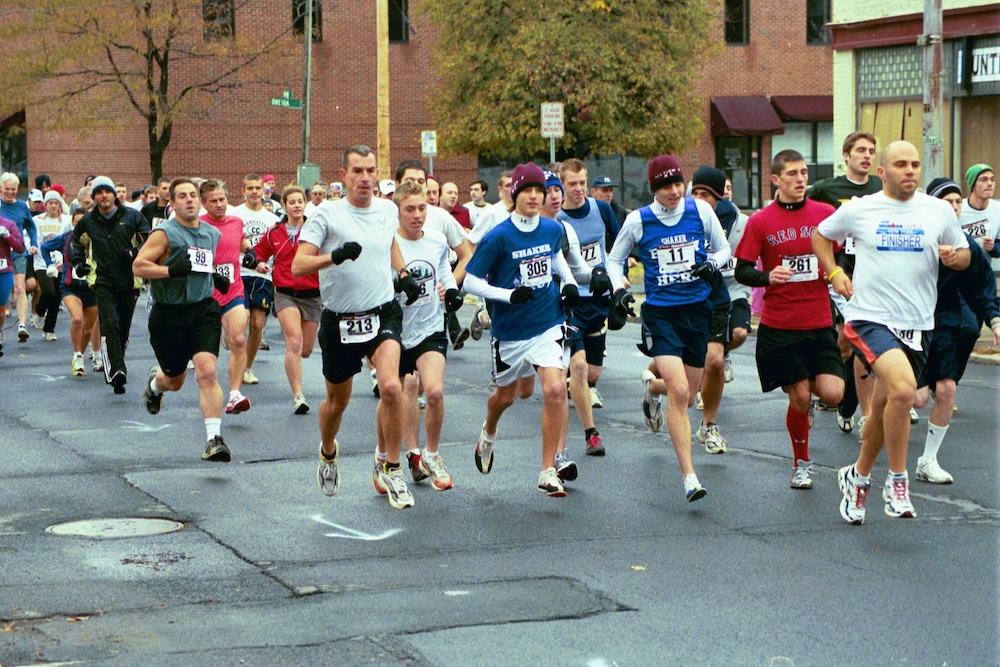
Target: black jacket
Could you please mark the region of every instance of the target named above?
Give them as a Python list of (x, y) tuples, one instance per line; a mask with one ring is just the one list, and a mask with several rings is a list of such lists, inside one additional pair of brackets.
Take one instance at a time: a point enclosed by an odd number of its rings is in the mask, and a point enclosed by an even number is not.
[(92, 284), (106, 286), (118, 289), (131, 289), (135, 287), (131, 266), (137, 247), (141, 245), (150, 233), (150, 225), (140, 212), (119, 203), (111, 219), (105, 219), (96, 208), (86, 214), (74, 227), (72, 241), (73, 255), (72, 260), (74, 267), (86, 261), (88, 244), (93, 263), (96, 267), (96, 276), (91, 276)]

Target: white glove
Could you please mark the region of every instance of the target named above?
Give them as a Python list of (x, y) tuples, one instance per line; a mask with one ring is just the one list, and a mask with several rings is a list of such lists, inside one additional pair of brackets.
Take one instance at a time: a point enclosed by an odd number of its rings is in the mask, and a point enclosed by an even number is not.
[(8, 228), (4, 226), (0, 226), (0, 238), (9, 238), (10, 234), (10, 232)]
[(57, 278), (59, 274), (59, 269), (57, 265), (53, 263), (47, 266), (46, 271), (46, 275), (51, 278)]

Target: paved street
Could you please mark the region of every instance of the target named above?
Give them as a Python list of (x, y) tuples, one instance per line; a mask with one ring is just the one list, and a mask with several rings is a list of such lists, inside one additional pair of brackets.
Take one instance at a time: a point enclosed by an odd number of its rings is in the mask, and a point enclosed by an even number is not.
[[(957, 482), (946, 487), (911, 482), (916, 520), (888, 519), (876, 492), (869, 499), (867, 525), (851, 527), (840, 518), (835, 470), (855, 457), (858, 437), (839, 432), (834, 413), (818, 412), (811, 445), (817, 471), (813, 491), (791, 491), (784, 394), (760, 394), (751, 342), (732, 356), (737, 379), (726, 387), (720, 421), (730, 452), (716, 457), (695, 446), (695, 465), (709, 496), (691, 505), (684, 500), (677, 463), (666, 432), (648, 433), (641, 418), (637, 324), (611, 334), (597, 422), (609, 454), (604, 458), (585, 457), (579, 420), (570, 408), (570, 449), (581, 469), (566, 498), (553, 500), (537, 492), (541, 398), (516, 403), (501, 421), (494, 469), (487, 477), (477, 472), (472, 455), (488, 396), (489, 358), (485, 339), (449, 356), (442, 450), (457, 485), (443, 494), (424, 484), (415, 489), (416, 507), (397, 511), (371, 488), (375, 400), (366, 374), (358, 376), (340, 437), (342, 488), (335, 498), (324, 497), (316, 484), (317, 411), (322, 393), (319, 352), (305, 363), (305, 392), (314, 410), (295, 417), (283, 368), (283, 343), (275, 320), (267, 325), (272, 351), (260, 353), (255, 370), (263, 382), (243, 389), (254, 403), (251, 412), (223, 419), (223, 434), (235, 454), (230, 465), (201, 462), (204, 436), (193, 375), (181, 394), (167, 394), (160, 415), (150, 416), (140, 405), (142, 379), (152, 360), (141, 298), (133, 326), (128, 394), (116, 397), (97, 374), (71, 378), (67, 317), (61, 313), (58, 343), (43, 342), (39, 330), (22, 346), (8, 328), (0, 368), (0, 664), (161, 665), (577, 665), (589, 667), (671, 665), (998, 665), (998, 397), (1000, 368), (972, 363), (958, 391), (958, 409), (939, 458)], [(103, 539), (55, 536), (44, 529), (72, 519), (167, 517), (184, 523), (184, 530), (156, 536)], [(910, 476), (926, 432), (926, 408), (910, 439)], [(872, 476), (880, 484), (886, 470), (884, 456)]]

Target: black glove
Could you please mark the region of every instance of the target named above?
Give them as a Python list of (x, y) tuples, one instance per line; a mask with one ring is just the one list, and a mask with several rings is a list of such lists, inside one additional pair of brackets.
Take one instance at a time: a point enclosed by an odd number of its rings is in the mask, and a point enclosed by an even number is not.
[(227, 294), (231, 286), (231, 282), (229, 278), (219, 273), (213, 273), (213, 282), (214, 286), (220, 293)]
[(458, 311), (462, 307), (464, 300), (460, 294), (458, 289), (452, 288), (446, 291), (444, 300), (446, 312), (450, 313)]
[(590, 291), (593, 296), (600, 296), (606, 292), (611, 293), (613, 286), (606, 270), (602, 267), (598, 266), (593, 269), (589, 286)]
[(350, 260), (355, 260), (360, 254), (362, 250), (361, 245), (355, 242), (346, 242), (339, 248), (331, 253), (331, 259), (335, 265), (339, 265), (345, 261)]
[(635, 303), (634, 297), (624, 288), (621, 288), (615, 292), (612, 298), (613, 306), (623, 315), (635, 317), (635, 312), (631, 305)]
[[(396, 279), (394, 283), (394, 288), (396, 293), (404, 292), (406, 295), (405, 305), (410, 305), (415, 302), (420, 295), (421, 290), (419, 285), (413, 277), (407, 272), (405, 276), (401, 276)], [(359, 254), (362, 246), (356, 244), (349, 244), (344, 245), (352, 245), (356, 247)], [(355, 253), (354, 257), (358, 256)]]
[(186, 253), (177, 258), (175, 261), (168, 265), (168, 275), (172, 278), (185, 277), (192, 273), (192, 265), (190, 260)]
[(253, 248), (249, 248), (244, 255), (242, 259), (241, 263), (244, 268), (252, 270), (256, 268), (257, 264), (259, 263)]
[(578, 288), (575, 284), (567, 283), (562, 287), (561, 294), (561, 301), (563, 306), (567, 308), (571, 308), (576, 305), (579, 300), (579, 292)]
[(711, 281), (719, 273), (718, 268), (714, 262), (710, 261), (706, 261), (695, 265), (692, 269), (692, 275), (705, 281)]
[(74, 266), (74, 274), (78, 279), (82, 279), (89, 275), (91, 269), (89, 265), (85, 262)]
[(509, 301), (512, 304), (523, 304), (534, 299), (535, 297), (534, 290), (530, 287), (523, 285), (514, 288)]

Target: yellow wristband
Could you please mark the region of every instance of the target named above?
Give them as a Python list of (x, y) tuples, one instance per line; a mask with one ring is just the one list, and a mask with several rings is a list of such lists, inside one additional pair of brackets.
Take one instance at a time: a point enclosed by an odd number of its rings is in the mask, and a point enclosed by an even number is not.
[(837, 275), (840, 273), (843, 273), (843, 269), (839, 267), (838, 267), (830, 273), (827, 277), (827, 281), (828, 283), (832, 283), (832, 279)]

